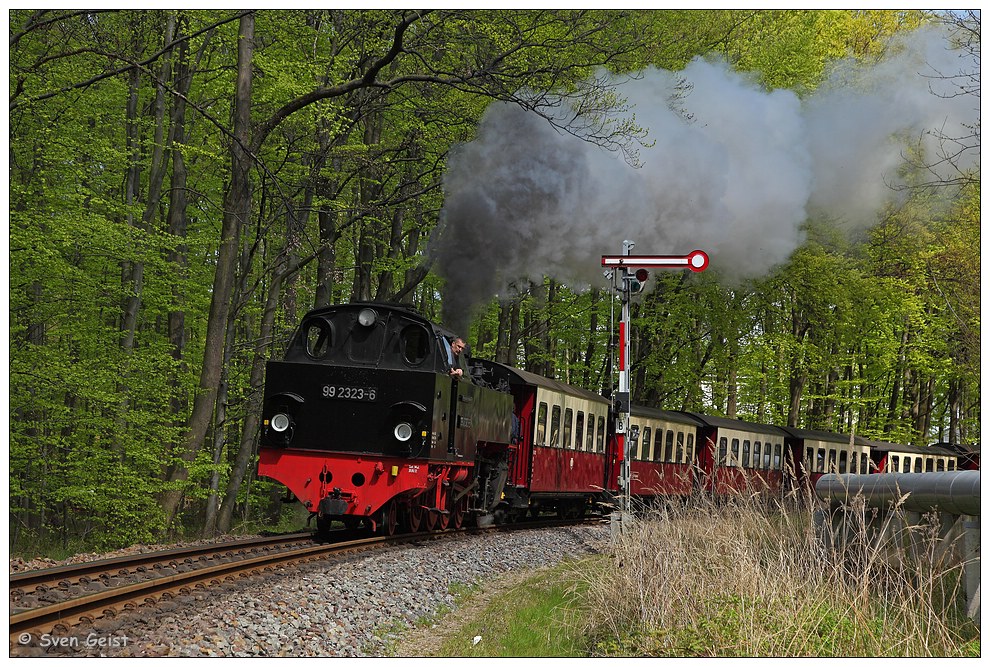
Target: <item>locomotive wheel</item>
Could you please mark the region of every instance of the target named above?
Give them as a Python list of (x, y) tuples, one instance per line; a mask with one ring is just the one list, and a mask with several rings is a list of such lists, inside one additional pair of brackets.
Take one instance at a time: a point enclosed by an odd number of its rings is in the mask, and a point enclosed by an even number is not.
[(456, 502), (450, 517), (450, 523), (455, 530), (459, 530), (463, 525), (468, 502), (467, 496), (466, 495)]
[(431, 510), (426, 510), (426, 515), (425, 528), (427, 532), (432, 532), (437, 528), (439, 513), (435, 511)]
[(377, 531), (380, 535), (389, 536), (395, 535), (398, 523), (396, 502), (393, 500), (387, 503), (377, 517), (378, 521)]
[(418, 499), (413, 499), (410, 503), (407, 513), (407, 525), (410, 532), (414, 533), (420, 530), (423, 526), (424, 510)]

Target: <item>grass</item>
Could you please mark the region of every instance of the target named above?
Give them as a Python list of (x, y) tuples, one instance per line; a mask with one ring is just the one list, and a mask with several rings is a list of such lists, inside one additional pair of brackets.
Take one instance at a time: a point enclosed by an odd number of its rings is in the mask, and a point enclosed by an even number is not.
[[(878, 544), (864, 524), (849, 526), (847, 542), (829, 550), (817, 537), (809, 511), (789, 511), (749, 499), (717, 505), (698, 500), (687, 506), (662, 507), (646, 514), (633, 530), (617, 538), (611, 566), (585, 572), (587, 628), (594, 640), (589, 654), (606, 656), (751, 657), (875, 657), (967, 656), (979, 650), (979, 628), (966, 617), (962, 609), (957, 545), (947, 544), (923, 525), (914, 527), (909, 541), (892, 521), (889, 540)], [(897, 547), (911, 541), (910, 550)]]
[(582, 657), (587, 655), (586, 649), (587, 643), (576, 620), (580, 597), (574, 583), (579, 578), (573, 563), (542, 571), (530, 578), (499, 593), (474, 619), (459, 629), (455, 635), (446, 639), (432, 657)]
[(913, 527), (908, 540), (900, 529), (888, 531), (892, 538), (879, 545), (859, 523), (848, 526), (849, 540), (835, 549), (826, 548), (817, 536), (809, 510), (782, 512), (780, 508), (746, 499), (716, 506), (702, 502), (658, 508), (640, 515), (629, 530), (615, 538), (611, 554), (562, 565), (498, 593), (471, 621), (448, 638), (436, 656), (447, 657), (980, 657), (980, 627), (964, 615), (958, 545), (947, 541), (925, 524)]

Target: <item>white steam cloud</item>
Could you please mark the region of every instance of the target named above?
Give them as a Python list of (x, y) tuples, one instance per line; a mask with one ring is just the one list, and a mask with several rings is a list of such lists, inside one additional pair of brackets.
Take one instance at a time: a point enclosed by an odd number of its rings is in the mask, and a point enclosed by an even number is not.
[[(551, 276), (575, 287), (603, 283), (599, 256), (621, 252), (623, 238), (636, 241), (635, 254), (685, 254), (695, 249), (705, 250), (712, 259), (711, 268), (730, 278), (759, 276), (786, 260), (802, 241), (801, 225), (812, 215), (826, 215), (851, 229), (872, 226), (881, 207), (895, 197), (907, 145), (923, 144), (930, 158), (937, 154), (936, 130), (950, 136), (965, 136), (979, 121), (979, 99), (953, 94), (950, 81), (934, 76), (978, 69), (978, 63), (960, 62), (961, 52), (949, 49), (943, 32), (930, 30), (913, 32), (883, 63), (867, 68), (843, 63), (820, 89), (803, 100), (789, 90), (768, 91), (723, 64), (697, 59), (677, 74), (653, 68), (618, 86), (653, 145), (640, 151), (638, 169), (613, 153), (554, 128), (544, 119), (510, 104), (493, 104), (482, 118), (476, 139), (451, 152), (445, 186), (444, 219), (436, 246), (437, 270), (449, 281), (444, 300), (446, 322), (463, 328), (474, 309), (515, 283)], [(675, 99), (680, 80), (691, 85), (688, 95)], [(976, 164), (978, 150), (962, 157)]]

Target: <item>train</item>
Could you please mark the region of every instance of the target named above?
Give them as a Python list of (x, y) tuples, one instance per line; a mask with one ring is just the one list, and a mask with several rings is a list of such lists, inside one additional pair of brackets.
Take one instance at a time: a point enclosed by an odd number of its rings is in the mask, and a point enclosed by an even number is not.
[[(406, 305), (376, 302), (359, 302), (318, 308), (306, 314), (290, 339), (282, 359), (267, 362), (257, 474), (284, 485), (289, 501), (302, 503), (324, 536), (336, 525), (367, 528), (379, 534), (442, 530), (472, 524), (505, 523), (550, 512), (565, 518), (613, 509), (620, 494), (621, 439), (616, 437), (616, 405), (602, 395), (494, 361), (454, 354), (451, 345), (458, 336)], [(871, 441), (856, 436), (763, 424), (704, 414), (633, 405), (629, 412), (630, 499), (643, 505), (702, 494), (721, 496), (750, 493), (804, 495), (824, 473), (930, 472), (956, 469), (961, 457), (948, 449)]]

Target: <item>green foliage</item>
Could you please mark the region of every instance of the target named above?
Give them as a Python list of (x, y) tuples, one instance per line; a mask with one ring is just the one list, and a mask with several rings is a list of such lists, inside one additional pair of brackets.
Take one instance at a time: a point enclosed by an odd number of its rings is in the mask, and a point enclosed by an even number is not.
[[(225, 341), (205, 340), (230, 174), (240, 12), (232, 10), (14, 10), (10, 12), (9, 84), (10, 452), (11, 544), (118, 545), (172, 528), (155, 499), (172, 490), (183, 492), (182, 524), (195, 531), (212, 494), (236, 496), (235, 526), (283, 520), (275, 485), (234, 471), (241, 443), (254, 443), (246, 418), (257, 413), (256, 361), (278, 356), (303, 311), (315, 305), (358, 299), (400, 300), (439, 320), (444, 284), (430, 269), (430, 237), (441, 220), (445, 158), (459, 143), (471, 140), (488, 103), (503, 100), (540, 108), (548, 91), (585, 99), (589, 132), (620, 99), (587, 83), (600, 68), (631, 74), (651, 65), (676, 70), (695, 57), (718, 55), (772, 87), (812, 90), (835, 57), (876, 58), (887, 36), (929, 20), (919, 11), (790, 11), (440, 10), (414, 15), (406, 10), (257, 10), (252, 68), (251, 213), (237, 232), (238, 259)], [(782, 421), (796, 399), (799, 423), (903, 440), (974, 439), (980, 421), (979, 179), (949, 206), (916, 190), (863, 241), (844, 242), (824, 221), (809, 221), (809, 243), (766, 279), (729, 287), (710, 276), (656, 275), (634, 308), (635, 398), (658, 405)], [(616, 306), (607, 290), (580, 290), (546, 280), (504, 296), (475, 318), (470, 336), (474, 351), (601, 392), (611, 392), (615, 364), (610, 347)], [(183, 446), (206, 354), (223, 354), (224, 415), (190, 454)], [(372, 65), (390, 53), (397, 26), (408, 19), (403, 45), (366, 86)], [(632, 128), (609, 126), (598, 141), (625, 146)], [(276, 307), (270, 329), (265, 328), (269, 295)]]

